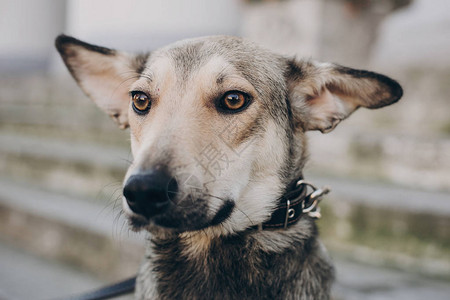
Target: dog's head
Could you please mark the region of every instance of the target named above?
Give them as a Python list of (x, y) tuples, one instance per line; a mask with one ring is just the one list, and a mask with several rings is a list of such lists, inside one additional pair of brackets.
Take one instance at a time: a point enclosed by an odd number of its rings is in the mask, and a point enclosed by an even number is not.
[(356, 70), (328, 63), (290, 59), (274, 54), (240, 38), (220, 36), (186, 40), (147, 54), (134, 55), (88, 44), (67, 36), (59, 36), (56, 41), (56, 46), (69, 70), (85, 93), (91, 98), (123, 128), (130, 127), (133, 161), (124, 179), (124, 209), (135, 228), (159, 229), (164, 228), (179, 232), (210, 228), (216, 232), (227, 233), (239, 231), (267, 220), (287, 185), (300, 174), (306, 155), (304, 133), (309, 130), (328, 132), (359, 107), (378, 108), (395, 103), (402, 95), (402, 90), (398, 83), (388, 77), (368, 71)]

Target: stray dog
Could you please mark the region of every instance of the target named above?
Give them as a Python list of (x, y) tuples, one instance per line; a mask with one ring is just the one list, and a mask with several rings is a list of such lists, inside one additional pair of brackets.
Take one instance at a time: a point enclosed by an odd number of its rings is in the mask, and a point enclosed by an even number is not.
[(130, 128), (133, 161), (124, 177), (123, 208), (134, 231), (144, 229), (150, 233), (148, 252), (137, 279), (136, 299), (329, 299), (334, 270), (324, 248), (320, 243), (314, 219), (317, 207), (309, 203), (313, 196), (307, 194), (302, 172), (307, 156), (305, 132), (312, 129), (327, 133), (359, 107), (374, 109), (393, 104), (401, 98), (403, 91), (396, 81), (377, 73), (349, 68), (334, 64), (288, 58), (275, 54), (241, 38), (222, 36), (205, 37), (182, 41), (152, 52), (135, 55), (89, 44), (62, 34), (56, 40), (56, 46), (70, 72), (86, 94), (122, 128)]

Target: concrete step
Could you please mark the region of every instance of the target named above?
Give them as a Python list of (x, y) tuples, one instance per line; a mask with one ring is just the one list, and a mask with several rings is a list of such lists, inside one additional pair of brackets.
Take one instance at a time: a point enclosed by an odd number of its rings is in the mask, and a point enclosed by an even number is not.
[(85, 131), (91, 129), (104, 132), (116, 130), (116, 126), (110, 121), (108, 116), (95, 106), (91, 100), (87, 98), (71, 78), (69, 74), (64, 74), (64, 79), (58, 78), (47, 78), (43, 76), (15, 77), (4, 77), (0, 79), (0, 89), (2, 92), (0, 96), (0, 125), (25, 125), (37, 127), (48, 127), (59, 128), (62, 130), (74, 130)]
[(358, 124), (352, 124), (350, 119), (350, 124), (343, 124), (343, 129), (338, 127), (333, 133), (324, 135), (319, 133), (310, 133), (309, 136), (311, 157), (308, 168), (324, 174), (330, 174), (341, 177), (360, 178), (365, 178), (378, 181), (390, 182), (415, 189), (420, 188), (424, 189), (450, 191), (450, 139), (442, 136), (422, 136), (375, 130), (362, 130), (350, 128), (358, 128)]
[(62, 261), (82, 270), (89, 272), (104, 280), (114, 280), (134, 274), (143, 256), (143, 245), (146, 237), (129, 231), (117, 205), (121, 203), (101, 203), (80, 198), (47, 192), (36, 188), (2, 179), (0, 183), (0, 239), (4, 242), (19, 247), (48, 259)]
[[(450, 193), (445, 191), (430, 191), (417, 188), (411, 188), (378, 181), (370, 181), (363, 179), (350, 179), (342, 177), (335, 177), (319, 175), (307, 172), (305, 176), (319, 186), (327, 185), (332, 189), (330, 197), (336, 197), (335, 202), (344, 201), (355, 204), (359, 204), (394, 211), (405, 211), (411, 213), (422, 213), (445, 217), (450, 216)], [(339, 203), (331, 203), (329, 204), (339, 206)]]
[(311, 176), (306, 174), (307, 178), (319, 186), (327, 185), (333, 190), (321, 204), (323, 218), (318, 221), (320, 231), (326, 245), (334, 251), (345, 255), (349, 258), (354, 258), (377, 265), (388, 265), (409, 270), (423, 275), (438, 276), (444, 278), (450, 278), (450, 215), (450, 193), (442, 192), (432, 192), (361, 180), (353, 180)]
[(126, 148), (122, 148), (82, 142), (70, 142), (66, 140), (19, 135), (8, 133), (0, 132), (0, 169), (3, 176), (41, 186), (54, 191), (74, 195), (79, 195), (92, 198), (99, 196), (110, 196), (115, 187), (120, 187), (126, 169), (130, 162), (130, 151)]

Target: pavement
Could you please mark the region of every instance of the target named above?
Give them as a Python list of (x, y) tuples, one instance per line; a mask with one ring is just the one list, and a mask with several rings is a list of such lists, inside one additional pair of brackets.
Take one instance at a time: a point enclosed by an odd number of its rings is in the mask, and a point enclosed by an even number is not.
[[(35, 256), (22, 250), (0, 242), (0, 300), (26, 300), (60, 299), (68, 296), (75, 295), (83, 291), (89, 291), (105, 284), (106, 283), (88, 273), (68, 265), (45, 259)], [(122, 297), (117, 299), (133, 299), (130, 297)]]
[(350, 300), (423, 300), (427, 299), (440, 300), (446, 300), (450, 299), (450, 286), (449, 282), (426, 278), (415, 274), (394, 270), (361, 264), (341, 259), (334, 259), (337, 275), (337, 281), (334, 287), (333, 294), (335, 299)]

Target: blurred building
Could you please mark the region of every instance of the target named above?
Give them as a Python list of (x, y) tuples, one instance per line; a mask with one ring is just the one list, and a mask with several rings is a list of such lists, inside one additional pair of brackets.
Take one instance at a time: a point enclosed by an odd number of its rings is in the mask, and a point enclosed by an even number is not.
[(185, 1), (181, 0), (166, 1), (162, 0), (136, 0), (132, 1), (106, 0), (91, 1), (85, 0), (44, 0), (40, 1), (26, 0), (0, 0), (0, 72), (49, 68), (56, 56), (53, 47), (54, 37), (61, 32), (103, 45), (134, 51), (159, 47), (180, 39), (205, 35), (221, 34), (240, 35), (251, 38), (265, 46), (288, 55), (303, 56), (357, 66), (368, 65), (370, 61), (385, 65), (400, 64), (405, 65), (423, 62), (442, 65), (442, 59), (448, 63), (450, 24), (450, 9), (448, 0), (382, 0), (378, 1), (360, 0), (292, 0), (288, 1), (200, 0)]
[(132, 1), (108, 0), (91, 1), (87, 0), (44, 0), (40, 1), (28, 0), (0, 0), (0, 73), (25, 70), (44, 70), (52, 67), (52, 60), (56, 57), (53, 45), (54, 38), (61, 33), (65, 33), (87, 41), (107, 46), (133, 51), (141, 51), (145, 49), (153, 49), (180, 39), (204, 35), (223, 34), (238, 35), (241, 22), (241, 3), (237, 0), (193, 0), (189, 1), (179, 0), (168, 1), (160, 0), (136, 0)]
[(15, 72), (35, 70), (45, 70), (49, 66), (51, 58), (53, 54), (51, 50), (54, 38), (58, 33), (64, 31), (66, 20), (66, 1), (60, 1), (44, 0), (40, 1), (24, 0), (13, 1), (9, 0), (0, 0), (0, 74)]

